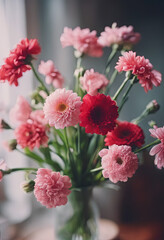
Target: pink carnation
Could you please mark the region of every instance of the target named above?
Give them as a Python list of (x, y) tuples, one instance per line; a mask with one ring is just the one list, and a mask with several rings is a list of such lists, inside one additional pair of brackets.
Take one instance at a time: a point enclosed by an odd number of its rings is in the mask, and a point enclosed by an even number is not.
[(40, 53), (41, 49), (37, 39), (30, 39), (30, 40), (26, 38), (27, 39), (22, 39), (17, 45), (15, 49), (11, 50), (9, 55), (10, 56), (5, 59), (5, 64), (0, 67), (0, 80), (5, 81), (7, 80), (8, 81), (10, 85), (15, 84), (15, 86), (18, 86), (18, 78), (22, 77), (24, 71), (25, 72), (31, 69), (30, 65), (29, 65), (34, 56), (31, 55), (36, 55)]
[(34, 121), (39, 123), (40, 124), (44, 125), (48, 124), (48, 122), (46, 118), (45, 117), (43, 110), (34, 110), (36, 111), (32, 111), (30, 115), (30, 119), (32, 119)]
[(58, 172), (53, 172), (52, 170), (48, 169), (42, 169), (44, 168), (37, 170), (37, 175), (35, 181), (34, 194), (37, 199), (40, 203), (48, 208), (53, 208), (58, 206), (65, 205), (67, 202), (67, 196), (72, 192), (68, 189), (72, 186), (70, 178), (67, 176), (63, 176)]
[(83, 53), (93, 57), (98, 57), (102, 56), (102, 48), (98, 42), (98, 38), (96, 36), (96, 31), (90, 31), (87, 27), (86, 29), (82, 29), (79, 27), (77, 27), (73, 30), (69, 28), (65, 27), (64, 29), (64, 33), (62, 34), (60, 39), (62, 46), (63, 47), (72, 46), (81, 53), (83, 54)]
[(32, 110), (29, 104), (26, 99), (22, 96), (19, 96), (17, 99), (15, 106), (11, 109), (9, 114), (10, 120), (13, 124), (18, 125), (22, 123), (25, 123), (28, 119)]
[(24, 123), (20, 125), (20, 126), (15, 129), (15, 136), (18, 144), (23, 148), (28, 147), (31, 151), (35, 147), (39, 148), (42, 144), (42, 146), (47, 147), (48, 139), (48, 138), (46, 134), (46, 130), (44, 126), (36, 122), (34, 122), (31, 120), (30, 120), (26, 123)]
[(63, 86), (64, 80), (62, 76), (59, 71), (55, 68), (53, 61), (49, 60), (47, 62), (41, 61), (40, 65), (39, 66), (38, 71), (42, 74), (46, 76), (45, 80), (47, 84), (51, 84), (56, 88), (62, 88)]
[(133, 176), (133, 175), (136, 171), (138, 167), (138, 160), (137, 155), (133, 153), (130, 146), (124, 145), (119, 146), (114, 144), (108, 149), (102, 149), (99, 153), (99, 155), (102, 159), (102, 166), (104, 170), (102, 172), (104, 178), (109, 178), (112, 182), (117, 183), (115, 182), (121, 181), (126, 182), (128, 179), (129, 178)]
[(150, 132), (152, 137), (157, 138), (162, 142), (156, 145), (151, 149), (150, 154), (152, 156), (156, 155), (155, 158), (155, 164), (160, 170), (163, 166), (164, 168), (164, 127), (158, 128), (155, 126), (154, 129), (149, 129)]
[(92, 95), (96, 95), (98, 92), (98, 90), (103, 88), (107, 86), (109, 82), (107, 78), (103, 75), (97, 72), (93, 72), (95, 71), (92, 69), (91, 70), (87, 70), (82, 78), (81, 76), (80, 78), (80, 82), (82, 86), (87, 92), (88, 94)]
[(144, 58), (144, 56), (136, 56), (136, 52), (130, 51), (129, 52), (125, 52), (124, 51), (123, 56), (119, 57), (119, 61), (117, 62), (117, 66), (115, 67), (119, 72), (124, 71), (132, 71), (132, 74), (136, 75), (139, 80), (139, 84), (140, 83), (142, 87), (144, 87), (145, 92), (147, 92), (153, 88), (153, 84), (155, 86), (159, 86), (162, 80), (162, 78), (161, 73), (155, 70), (152, 70), (153, 67), (149, 60)]
[(0, 181), (1, 181), (3, 177), (3, 172), (2, 174), (1, 170), (7, 171), (5, 170), (9, 170), (8, 169), (6, 162), (2, 159), (0, 161)]
[(116, 44), (123, 45), (127, 46), (137, 44), (140, 39), (140, 34), (135, 32), (134, 31), (132, 26), (123, 26), (119, 28), (118, 27), (114, 27), (110, 28), (111, 27), (105, 27), (105, 31), (101, 33), (101, 36), (100, 36), (98, 41), (101, 45), (105, 47), (106, 46), (110, 47), (112, 44)]
[(49, 122), (50, 127), (51, 126), (56, 126), (54, 127), (58, 129), (60, 128), (62, 129), (69, 126), (73, 126), (79, 123), (80, 106), (82, 105), (81, 99), (78, 95), (71, 90), (67, 90), (64, 88), (62, 89), (58, 89), (46, 98), (46, 101), (43, 108), (44, 113), (46, 118)]

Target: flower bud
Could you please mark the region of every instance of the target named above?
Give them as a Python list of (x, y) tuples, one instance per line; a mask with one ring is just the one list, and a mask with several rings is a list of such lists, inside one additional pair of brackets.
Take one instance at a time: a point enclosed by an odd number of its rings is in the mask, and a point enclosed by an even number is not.
[(4, 141), (3, 144), (3, 146), (10, 152), (16, 149), (17, 145), (17, 143), (16, 139), (12, 139), (8, 141)]
[(152, 120), (148, 122), (149, 125), (152, 129), (155, 125), (156, 127), (156, 122)]
[(75, 78), (79, 78), (84, 75), (85, 71), (84, 68), (81, 67), (81, 68), (75, 70), (74, 74)]
[(8, 124), (2, 119), (0, 119), (0, 129), (10, 129), (12, 128), (8, 125), (10, 124)]
[(146, 109), (150, 115), (151, 114), (154, 113), (158, 111), (160, 107), (156, 100), (152, 100), (146, 107)]
[(29, 181), (22, 184), (22, 189), (27, 193), (32, 192), (34, 190), (35, 182), (32, 180)]

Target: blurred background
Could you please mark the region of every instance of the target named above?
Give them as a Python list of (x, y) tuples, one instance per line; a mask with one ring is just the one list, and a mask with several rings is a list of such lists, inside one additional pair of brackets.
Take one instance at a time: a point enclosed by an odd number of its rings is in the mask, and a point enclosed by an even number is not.
[[(133, 25), (135, 31), (141, 33), (142, 39), (134, 48), (138, 55), (143, 55), (150, 60), (156, 70), (160, 71), (164, 75), (164, 1), (160, 0), (85, 0), (0, 0), (0, 27), (1, 31), (0, 44), (0, 65), (9, 52), (18, 42), (22, 38), (38, 38), (42, 48), (42, 51), (38, 58), (37, 63), (41, 60), (53, 60), (56, 66), (65, 78), (66, 84), (72, 87), (73, 83), (73, 74), (76, 64), (73, 54), (73, 48), (68, 48), (62, 49), (60, 42), (60, 37), (65, 26), (72, 28), (79, 26), (82, 28), (89, 28), (97, 31), (98, 35), (103, 31), (105, 26), (111, 26), (113, 22), (117, 22), (118, 26), (127, 25)], [(146, 151), (143, 155), (144, 162), (137, 172), (134, 177), (125, 184), (120, 184), (120, 191), (99, 189), (95, 189), (95, 197), (101, 211), (101, 217), (111, 219), (119, 223), (123, 230), (130, 224), (132, 227), (127, 231), (141, 231), (141, 236), (136, 239), (140, 240), (145, 239), (149, 240), (164, 239), (163, 227), (164, 227), (164, 170), (157, 170), (153, 163), (153, 160)], [(34, 211), (44, 212), (42, 222), (49, 224), (51, 218), (45, 216), (50, 216), (50, 211), (43, 209), (33, 200), (32, 196), (27, 197), (20, 189), (20, 184), (23, 177), (20, 173), (19, 177), (14, 175), (6, 178), (4, 182), (0, 184), (0, 207), (1, 215), (13, 223), (19, 223), (29, 218)], [(146, 118), (140, 125), (145, 130), (146, 140), (148, 142), (152, 140), (148, 131), (148, 121), (155, 120), (158, 126), (162, 127), (164, 124), (164, 105), (163, 82), (160, 87), (154, 89), (146, 94), (140, 84), (131, 90), (130, 99), (125, 106), (120, 117), (123, 120), (131, 120), (140, 114), (151, 100), (156, 99), (161, 107), (157, 113)], [(6, 84), (1, 84), (0, 89), (0, 101), (1, 105), (5, 106), (5, 111), (0, 113), (4, 115), (15, 102), (18, 95), (28, 96), (37, 83), (30, 72), (24, 74), (19, 87), (9, 86)], [(3, 133), (1, 136), (0, 157), (5, 159), (10, 167), (18, 165), (30, 165), (29, 160), (15, 153), (8, 153), (3, 149), (2, 142), (12, 137)], [(84, 60), (83, 65), (88, 69), (92, 68), (101, 73), (111, 49), (106, 48), (102, 58), (96, 59), (89, 57)], [(118, 79), (111, 92), (111, 96), (120, 84), (123, 77), (121, 75)], [(135, 239), (125, 236), (121, 239)], [(113, 62), (114, 67), (117, 58)]]

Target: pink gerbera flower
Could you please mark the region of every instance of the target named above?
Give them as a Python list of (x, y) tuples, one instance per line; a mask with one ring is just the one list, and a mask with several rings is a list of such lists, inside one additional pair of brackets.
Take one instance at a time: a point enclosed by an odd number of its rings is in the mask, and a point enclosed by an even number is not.
[(56, 88), (62, 88), (63, 86), (64, 80), (62, 76), (59, 71), (55, 68), (53, 61), (49, 60), (47, 62), (41, 61), (40, 65), (39, 66), (38, 71), (42, 74), (46, 76), (45, 80), (47, 84), (51, 84)]
[(93, 57), (98, 57), (102, 56), (102, 46), (98, 43), (98, 39), (96, 36), (96, 31), (90, 31), (87, 27), (86, 29), (82, 29), (79, 27), (77, 27), (73, 30), (69, 28), (65, 27), (64, 29), (64, 33), (61, 36), (60, 40), (63, 47), (72, 46), (82, 54), (84, 54), (83, 53)]
[(128, 179), (129, 178), (133, 176), (133, 175), (136, 171), (138, 167), (138, 160), (137, 155), (133, 153), (130, 146), (123, 145), (119, 146), (114, 144), (108, 149), (102, 149), (99, 153), (99, 155), (102, 159), (102, 165), (103, 169), (104, 169), (102, 173), (104, 177), (105, 178), (109, 178), (112, 182), (117, 183), (115, 182), (121, 181), (126, 182)]
[(136, 52), (130, 51), (129, 52), (125, 52), (124, 51), (123, 56), (119, 57), (119, 61), (117, 62), (117, 66), (115, 67), (119, 72), (124, 71), (132, 71), (132, 74), (136, 75), (139, 80), (139, 84), (140, 83), (142, 87), (144, 87), (145, 92), (147, 92), (152, 89), (153, 85), (155, 86), (159, 86), (162, 80), (162, 78), (161, 73), (155, 70), (153, 70), (153, 67), (149, 60), (144, 58), (143, 56), (136, 56)]
[(27, 146), (31, 151), (35, 147), (39, 148), (41, 145), (47, 148), (48, 138), (46, 134), (46, 130), (44, 126), (36, 122), (34, 122), (31, 120), (30, 120), (26, 123), (21, 124), (18, 128), (15, 129), (15, 135), (17, 142), (22, 148), (26, 148)]
[(158, 144), (153, 147), (150, 152), (150, 155), (153, 156), (155, 155), (155, 164), (160, 170), (163, 166), (164, 168), (164, 127), (158, 128), (155, 125), (154, 129), (149, 129), (150, 132), (152, 137), (157, 138), (162, 142)]
[(67, 196), (72, 192), (68, 189), (72, 186), (70, 178), (67, 176), (63, 176), (58, 172), (53, 172), (52, 170), (48, 169), (40, 169), (37, 171), (37, 175), (35, 181), (34, 194), (37, 199), (40, 203), (48, 208), (54, 208), (58, 206), (65, 205), (67, 202)]
[(58, 129), (60, 128), (62, 129), (69, 126), (73, 126), (79, 123), (80, 106), (82, 105), (81, 99), (78, 95), (71, 90), (67, 90), (65, 88), (61, 89), (58, 89), (46, 98), (46, 102), (45, 102), (43, 110), (46, 118), (51, 126), (56, 126), (54, 127)]
[(94, 72), (94, 69), (90, 69), (92, 70), (87, 70), (82, 78), (81, 76), (80, 78), (80, 82), (84, 90), (86, 90), (88, 94), (93, 95), (95, 95), (99, 92), (97, 91), (107, 86), (109, 82), (107, 78), (104, 75), (97, 72)]
[(20, 42), (16, 47), (16, 48), (11, 51), (10, 52), (9, 57), (5, 59), (5, 64), (1, 66), (0, 71), (0, 80), (5, 81), (7, 80), (11, 86), (13, 84), (16, 86), (18, 86), (18, 78), (22, 77), (24, 71), (25, 72), (31, 69), (31, 68), (29, 65), (34, 56), (31, 55), (36, 55), (40, 53), (41, 49), (37, 39), (32, 39), (30, 40), (26, 38), (26, 39), (21, 40)]
[(32, 110), (29, 104), (26, 99), (22, 96), (19, 96), (17, 99), (15, 106), (11, 109), (9, 114), (10, 120), (13, 124), (18, 125), (22, 123), (24, 123), (29, 119), (30, 115), (30, 114)]

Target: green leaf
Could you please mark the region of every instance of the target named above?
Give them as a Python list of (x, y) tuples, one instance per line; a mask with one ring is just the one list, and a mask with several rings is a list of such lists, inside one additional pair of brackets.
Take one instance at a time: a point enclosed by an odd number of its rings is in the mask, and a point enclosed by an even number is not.
[(24, 148), (24, 151), (25, 155), (35, 160), (39, 163), (43, 163), (44, 161), (44, 159), (43, 159), (37, 154), (29, 150), (29, 148)]

